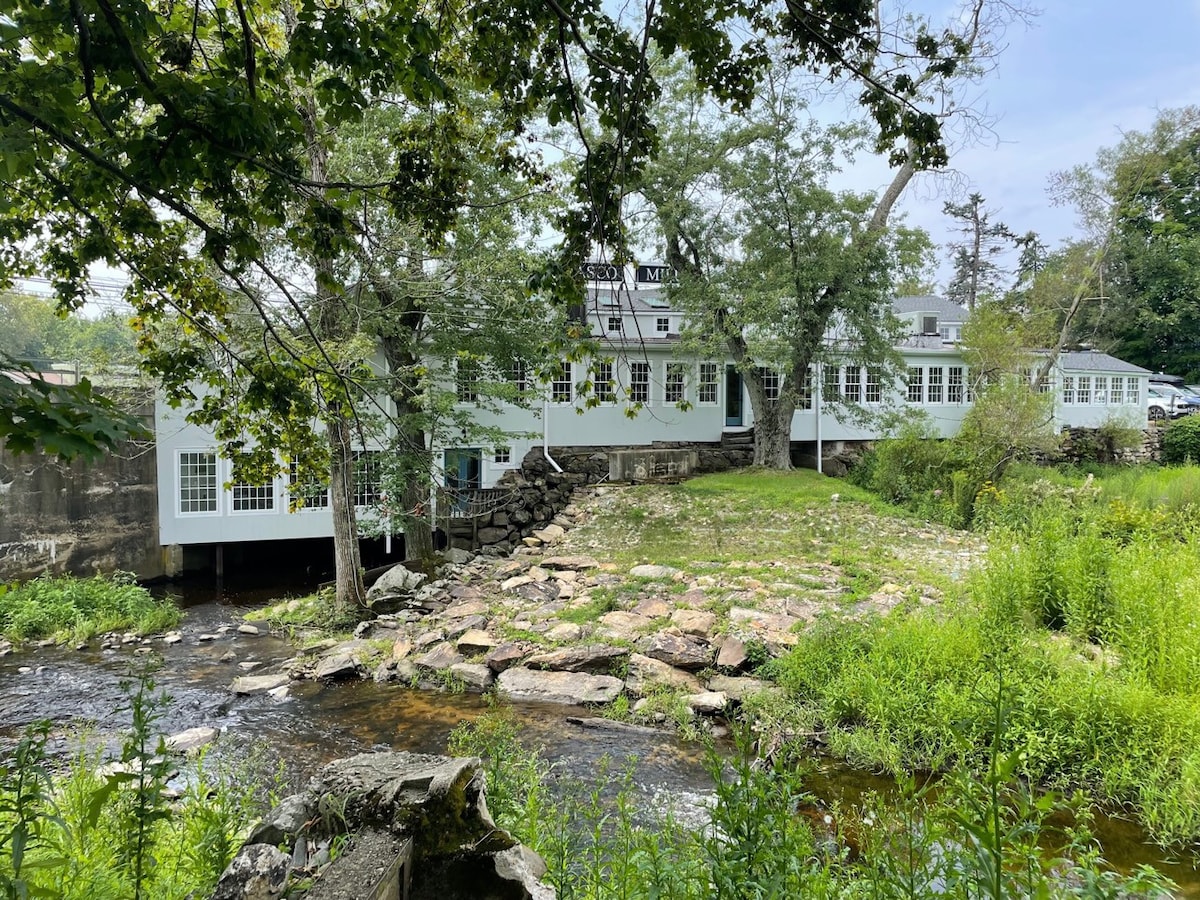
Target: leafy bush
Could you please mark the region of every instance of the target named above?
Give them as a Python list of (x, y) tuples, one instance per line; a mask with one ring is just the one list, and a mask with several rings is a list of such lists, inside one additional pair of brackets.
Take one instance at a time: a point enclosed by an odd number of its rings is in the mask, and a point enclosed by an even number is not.
[(1200, 463), (1200, 416), (1186, 416), (1170, 423), (1163, 435), (1162, 457), (1164, 462), (1171, 464), (1182, 464), (1186, 462)]
[(44, 576), (0, 593), (0, 630), (6, 637), (17, 641), (51, 637), (64, 641), (87, 639), (99, 633), (131, 630), (141, 634), (153, 633), (169, 629), (179, 622), (181, 613), (171, 601), (154, 598), (149, 592), (135, 583), (132, 575), (122, 573), (110, 577), (98, 576), (86, 579)]

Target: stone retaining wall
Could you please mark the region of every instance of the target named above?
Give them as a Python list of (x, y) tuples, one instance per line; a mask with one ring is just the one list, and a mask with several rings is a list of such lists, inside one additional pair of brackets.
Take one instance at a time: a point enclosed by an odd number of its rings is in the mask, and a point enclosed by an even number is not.
[[(497, 489), (510, 491), (510, 497), (491, 513), (468, 520), (452, 521), (449, 528), (451, 545), (468, 549), (493, 548), (492, 553), (506, 554), (536, 532), (554, 523), (554, 519), (565, 509), (576, 487), (600, 483), (608, 479), (610, 468), (610, 453), (647, 449), (642, 446), (627, 445), (608, 447), (551, 447), (551, 455), (563, 471), (558, 473), (545, 457), (541, 446), (534, 447), (525, 456), (519, 469), (507, 473), (497, 485)], [(652, 449), (693, 451), (696, 455), (695, 475), (749, 466), (753, 459), (753, 445), (728, 446), (682, 442), (653, 442)]]

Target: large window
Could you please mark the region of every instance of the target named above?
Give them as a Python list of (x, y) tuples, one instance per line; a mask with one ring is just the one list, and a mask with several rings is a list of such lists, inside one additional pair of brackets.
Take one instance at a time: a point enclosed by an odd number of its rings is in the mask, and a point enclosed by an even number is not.
[(551, 386), (551, 400), (555, 402), (570, 403), (573, 398), (572, 366), (569, 361), (564, 360), (559, 362), (552, 375)]
[(369, 507), (377, 505), (382, 498), (382, 453), (376, 450), (355, 451), (353, 455), (354, 465), (354, 506), (359, 507)]
[(804, 373), (800, 387), (797, 408), (801, 410), (811, 410), (813, 407), (813, 371), (811, 365)]
[(592, 368), (593, 388), (596, 399), (602, 402), (610, 402), (615, 401), (616, 397), (614, 392), (613, 363), (607, 360), (603, 361), (593, 361)]
[(843, 390), (845, 400), (853, 403), (857, 403), (861, 402), (862, 396), (862, 367), (857, 365), (847, 365), (845, 369), (844, 386)]
[(1119, 376), (1113, 376), (1111, 388), (1109, 395), (1109, 402), (1114, 405), (1122, 405), (1125, 401), (1124, 382), (1124, 378)]
[(180, 514), (197, 513), (214, 513), (218, 511), (218, 493), (217, 458), (215, 453), (200, 451), (184, 451), (179, 453), (179, 479), (178, 483), (179, 497), (179, 510)]
[(946, 399), (948, 403), (961, 404), (964, 399), (964, 369), (960, 366), (953, 366), (948, 368), (947, 377), (947, 384)]
[(825, 365), (823, 368), (823, 380), (822, 393), (823, 399), (831, 401), (836, 401), (841, 397), (840, 382), (841, 371), (839, 366)]
[(301, 481), (298, 464), (293, 461), (290, 466), (289, 483), (288, 491), (291, 498), (291, 505), (293, 509), (324, 509), (329, 507), (329, 494), (327, 486), (323, 483), (313, 480)]
[(684, 401), (686, 396), (686, 378), (687, 368), (686, 364), (679, 362), (667, 362), (666, 367), (666, 373), (664, 393), (664, 399), (666, 403), (677, 404)]
[(1096, 376), (1094, 380), (1094, 386), (1093, 403), (1100, 405), (1107, 405), (1109, 401), (1108, 398), (1108, 381), (1107, 376)]
[(1075, 380), (1073, 376), (1064, 375), (1062, 379), (1062, 404), (1075, 404)]
[(630, 367), (630, 400), (635, 403), (648, 404), (650, 399), (650, 364), (646, 362), (631, 362)]
[(701, 362), (699, 369), (698, 402), (702, 404), (716, 404), (718, 400), (718, 376), (719, 370), (716, 362)]
[(1128, 377), (1126, 380), (1126, 402), (1130, 404), (1140, 404), (1140, 396), (1139, 381), (1137, 377)]
[(906, 383), (906, 400), (910, 403), (924, 403), (924, 371), (922, 367), (909, 367), (907, 372)]
[(864, 402), (871, 404), (877, 404), (881, 402), (882, 386), (880, 372), (868, 369), (865, 387)]
[(944, 371), (942, 366), (934, 367), (930, 366), (928, 370), (927, 402), (931, 404), (943, 402), (943, 387)]
[(527, 367), (524, 360), (513, 360), (509, 365), (507, 369), (507, 379), (519, 393), (528, 390), (528, 382)]
[(765, 399), (773, 401), (778, 399), (780, 395), (781, 383), (780, 375), (778, 371), (772, 369), (759, 367), (758, 371), (762, 381), (764, 395)]
[(480, 376), (480, 367), (478, 361), (466, 359), (458, 359), (456, 366), (456, 391), (457, 399), (461, 402), (476, 402), (478, 398), (478, 387)]
[(237, 512), (253, 512), (270, 511), (274, 509), (274, 489), (272, 484), (256, 485), (237, 483), (232, 486), (232, 511)]
[(1091, 376), (1082, 376), (1078, 377), (1077, 397), (1078, 404), (1089, 404), (1092, 402), (1091, 381)]

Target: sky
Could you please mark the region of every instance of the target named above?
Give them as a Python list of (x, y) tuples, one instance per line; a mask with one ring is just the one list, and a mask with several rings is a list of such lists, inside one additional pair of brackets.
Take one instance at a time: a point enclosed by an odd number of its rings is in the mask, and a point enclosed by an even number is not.
[[(1050, 174), (1093, 161), (1099, 149), (1119, 143), (1122, 133), (1149, 129), (1159, 111), (1200, 103), (1200, 0), (1041, 0), (1045, 9), (1026, 26), (1010, 26), (996, 69), (972, 93), (994, 118), (994, 140), (953, 153), (951, 165), (961, 177), (955, 180), (961, 192), (978, 191), (999, 220), (1018, 233), (1035, 230), (1052, 249), (1078, 233), (1072, 209), (1052, 206), (1046, 192)], [(907, 214), (907, 224), (925, 227), (940, 245), (954, 238), (942, 211), (950, 182), (928, 178), (910, 187), (899, 208)], [(876, 179), (881, 186), (888, 175), (880, 164), (867, 164), (846, 177)], [(943, 249), (938, 279), (944, 283), (948, 270)], [(858, 180), (858, 189), (876, 185)]]

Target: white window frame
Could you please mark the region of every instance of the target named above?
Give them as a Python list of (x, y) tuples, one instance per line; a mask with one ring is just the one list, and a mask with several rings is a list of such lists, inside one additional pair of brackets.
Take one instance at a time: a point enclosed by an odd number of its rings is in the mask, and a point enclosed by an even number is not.
[(609, 333), (622, 334), (624, 330), (623, 316), (607, 316), (607, 324), (606, 331)]
[(1113, 376), (1111, 380), (1111, 385), (1109, 393), (1109, 403), (1112, 405), (1123, 405), (1125, 402), (1125, 380), (1123, 376)]
[(1098, 375), (1093, 378), (1094, 387), (1093, 390), (1093, 402), (1097, 405), (1108, 405), (1108, 377)]
[(710, 361), (704, 361), (699, 364), (699, 375), (697, 401), (698, 405), (715, 406), (719, 403), (720, 395), (720, 368), (718, 363)]
[[(205, 516), (219, 516), (221, 512), (221, 499), (222, 495), (220, 474), (221, 460), (213, 449), (178, 449), (175, 459), (176, 475), (175, 506), (177, 515), (182, 517)], [(198, 479), (199, 475), (184, 475), (185, 456), (197, 457), (190, 463), (194, 465), (200, 462), (199, 457), (205, 457), (211, 460), (211, 496), (212, 508), (185, 509), (185, 478)], [(205, 484), (189, 483), (187, 490), (194, 493), (186, 499), (194, 503), (197, 499), (195, 492), (202, 490), (209, 494), (207, 471), (204, 477)]]
[(1126, 402), (1135, 405), (1140, 404), (1140, 384), (1137, 376), (1129, 376), (1126, 381)]
[(1092, 402), (1092, 380), (1090, 376), (1079, 376), (1077, 380), (1076, 395), (1078, 404), (1085, 404), (1090, 405)]
[(560, 360), (556, 371), (552, 373), (550, 384), (550, 403), (571, 404), (574, 398), (574, 388), (572, 364), (569, 360)]
[(965, 390), (965, 370), (963, 366), (950, 366), (947, 371), (946, 402), (950, 404), (962, 404), (966, 395)]
[(864, 388), (864, 403), (869, 404), (878, 404), (882, 402), (882, 379), (879, 371), (868, 368)]
[(670, 332), (670, 321), (669, 317), (656, 317), (656, 333), (662, 334), (666, 334)]
[(667, 361), (664, 368), (664, 402), (672, 405), (684, 402), (687, 398), (687, 386), (689, 367), (686, 363)]
[[(263, 484), (235, 483), (230, 486), (230, 514), (239, 516), (252, 515), (274, 514), (276, 510), (275, 497), (275, 485), (273, 481)], [(254, 506), (255, 502), (262, 502), (268, 504), (264, 506)], [(251, 506), (241, 505), (247, 503)]]
[(944, 391), (944, 367), (940, 366), (929, 366), (927, 372), (926, 402), (930, 404), (939, 404), (943, 403)]
[(592, 371), (593, 392), (596, 400), (600, 402), (615, 402), (616, 398), (613, 365), (612, 360), (594, 360), (591, 367)]
[(1061, 402), (1065, 405), (1073, 405), (1075, 402), (1075, 380), (1074, 376), (1064, 375), (1062, 379), (1062, 389)]
[(906, 395), (906, 402), (913, 404), (923, 404), (925, 399), (924, 382), (924, 368), (920, 366), (909, 366), (905, 377)]
[(300, 491), (296, 492), (294, 488), (299, 484), (297, 463), (291, 462), (288, 484), (288, 492), (290, 508), (297, 512), (306, 512), (329, 509), (330, 503), (330, 491), (327, 485), (314, 484), (302, 486)]
[(643, 361), (630, 361), (628, 374), (629, 378), (628, 387), (630, 402), (639, 403), (645, 406), (650, 405), (650, 394), (651, 366), (649, 362)]
[(844, 371), (844, 379), (843, 394), (845, 401), (853, 403), (860, 403), (862, 398), (862, 365), (846, 365)]
[(493, 449), (493, 464), (508, 466), (512, 464), (512, 448), (509, 446), (498, 446)]

